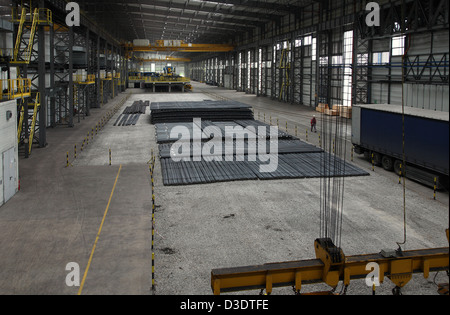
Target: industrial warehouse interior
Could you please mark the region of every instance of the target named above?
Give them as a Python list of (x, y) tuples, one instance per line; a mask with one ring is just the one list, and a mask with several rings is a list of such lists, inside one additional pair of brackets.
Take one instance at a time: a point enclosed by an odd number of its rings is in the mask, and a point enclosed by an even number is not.
[[(275, 308), (268, 296), (330, 295), (449, 295), (449, 2), (445, 0), (283, 0), (128, 0), (67, 1), (59, 0), (0, 0), (0, 295), (108, 295), (191, 296), (188, 300), (170, 306), (181, 310), (264, 310)], [(232, 296), (234, 301), (206, 304), (199, 296)], [(251, 295), (261, 296), (258, 303), (249, 303)]]

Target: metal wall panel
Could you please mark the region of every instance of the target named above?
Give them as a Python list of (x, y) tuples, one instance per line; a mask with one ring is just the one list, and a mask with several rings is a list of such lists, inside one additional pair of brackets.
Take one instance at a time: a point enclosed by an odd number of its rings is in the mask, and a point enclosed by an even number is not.
[[(1, 206), (4, 202), (5, 197), (4, 193), (6, 180), (5, 179), (3, 167), (5, 162), (3, 158), (4, 153), (12, 149), (12, 153), (9, 153), (8, 157), (13, 154), (13, 158), (17, 162), (15, 168), (12, 174), (16, 181), (16, 188), (14, 188), (15, 191), (17, 187), (18, 169), (17, 165), (18, 157), (17, 128), (17, 102), (14, 100), (6, 102), (0, 103), (0, 172), (0, 204)], [(12, 113), (12, 117), (8, 120), (6, 119), (8, 110)], [(10, 194), (9, 192), (8, 198)]]

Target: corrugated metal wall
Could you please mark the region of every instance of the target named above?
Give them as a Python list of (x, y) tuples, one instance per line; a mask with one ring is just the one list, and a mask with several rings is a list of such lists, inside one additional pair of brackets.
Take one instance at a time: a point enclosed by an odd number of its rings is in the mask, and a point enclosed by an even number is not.
[[(329, 29), (321, 34), (322, 42), (314, 47), (317, 35), (311, 26), (319, 23), (316, 15), (307, 10), (300, 20), (284, 18), (280, 23), (281, 30), (272, 25), (266, 26), (264, 35), (257, 32), (255, 42), (265, 38), (265, 44), (255, 48), (242, 48), (234, 56), (238, 60), (240, 55), (241, 63), (235, 67), (234, 79), (229, 78), (226, 80), (235, 82), (235, 89), (287, 101), (281, 92), (286, 75), (280, 65), (282, 58), (283, 43), (292, 39), (291, 48), (292, 58), (291, 63), (292, 79), (290, 83), (292, 87), (288, 100), (296, 104), (314, 107), (319, 96), (319, 102), (326, 100), (332, 104), (341, 104), (345, 101), (343, 84), (345, 80), (343, 59), (344, 51), (344, 33), (351, 30), (348, 25)], [(449, 112), (448, 81), (448, 63), (449, 59), (448, 30), (433, 30), (429, 29), (406, 37), (403, 49), (407, 51), (404, 72), (402, 67), (403, 55), (392, 45), (397, 45), (398, 41), (393, 43), (392, 38), (401, 36), (394, 32), (390, 36), (386, 34), (382, 37), (375, 36), (363, 41), (371, 43), (362, 50), (367, 55), (368, 63), (360, 64), (368, 83), (359, 85), (358, 89), (363, 88), (364, 100), (370, 103), (381, 103), (400, 104), (404, 102), (406, 106), (430, 109)], [(342, 8), (342, 0), (333, 5), (333, 15), (337, 18), (344, 14), (352, 14), (352, 8)], [(318, 78), (316, 62), (322, 64), (318, 91), (315, 83)], [(300, 32), (294, 28), (300, 28), (310, 26), (310, 32), (305, 32), (301, 35), (291, 35)], [(246, 36), (242, 41), (243, 45), (251, 46), (251, 36)], [(259, 65), (258, 50), (262, 48), (263, 64)], [(359, 54), (360, 49), (353, 47), (353, 51)], [(272, 38), (272, 44), (267, 45), (267, 39)], [(422, 74), (419, 80), (416, 74), (418, 70)], [(319, 47), (319, 61), (315, 51)], [(288, 32), (282, 37), (278, 35), (284, 31)], [(387, 5), (390, 1), (382, 1)], [(353, 87), (359, 83), (353, 82)], [(358, 36), (357, 43), (361, 42)], [(419, 68), (425, 68), (424, 72)], [(198, 61), (195, 66), (199, 66)]]
[[(4, 102), (0, 103), (0, 169), (0, 207), (4, 202), (4, 191), (5, 181), (3, 177), (3, 153), (13, 148), (16, 156), (16, 161), (18, 161), (18, 153), (17, 130), (17, 101), (13, 100), (12, 101)], [(6, 114), (8, 110), (12, 113), (12, 117), (10, 119), (6, 119), (7, 115)], [(18, 167), (16, 173), (16, 180), (18, 177)]]

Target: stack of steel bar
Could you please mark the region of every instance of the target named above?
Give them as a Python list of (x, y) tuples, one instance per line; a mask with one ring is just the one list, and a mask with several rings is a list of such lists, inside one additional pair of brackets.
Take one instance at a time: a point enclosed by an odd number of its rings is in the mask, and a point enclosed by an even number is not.
[[(158, 143), (176, 142), (179, 138), (179, 135), (174, 128), (177, 127), (188, 128), (192, 141), (192, 137), (197, 137), (193, 131), (194, 123), (202, 132), (201, 140), (206, 140), (211, 139), (211, 135), (206, 135), (203, 131), (208, 127), (215, 127), (219, 129), (224, 140), (227, 134), (227, 127), (232, 133), (235, 127), (243, 127), (247, 137), (251, 137), (255, 139), (263, 138), (270, 139), (270, 125), (265, 124), (254, 120), (243, 120), (223, 122), (214, 122), (205, 120), (201, 120), (201, 125), (197, 125), (197, 122), (162, 123), (155, 124), (156, 130), (156, 138)], [(298, 139), (278, 129), (277, 133), (278, 139), (289, 140)], [(260, 128), (264, 129), (264, 133), (260, 133)], [(174, 139), (169, 135), (173, 132)]]
[(156, 131), (156, 137), (157, 143), (169, 143), (176, 142), (180, 137), (178, 133), (176, 127), (185, 129), (183, 130), (188, 130), (190, 135), (191, 135), (190, 140), (200, 140), (198, 139), (206, 140), (210, 138), (202, 132), (201, 137), (197, 137), (197, 136), (193, 131), (193, 123), (184, 123), (171, 123), (157, 124), (155, 125)]
[[(253, 120), (238, 120), (234, 122), (245, 128), (254, 128), (257, 132), (259, 138), (264, 137), (269, 138), (270, 136), (270, 127), (275, 127), (268, 124), (259, 121)], [(294, 137), (283, 131), (279, 129), (278, 130), (278, 139), (298, 139)], [(261, 134), (259, 132), (260, 127), (261, 128), (265, 128), (265, 133)]]
[(192, 122), (194, 118), (199, 118), (203, 120), (218, 121), (250, 120), (254, 119), (251, 106), (233, 101), (206, 101), (190, 102), (167, 102), (151, 103), (151, 124), (175, 122)]
[[(157, 124), (157, 131), (158, 139), (163, 139), (168, 141), (159, 141), (159, 150), (163, 174), (163, 183), (168, 186), (175, 185), (204, 184), (218, 182), (244, 180), (259, 180), (330, 177), (366, 176), (368, 173), (348, 163), (344, 169), (335, 167), (335, 165), (342, 165), (341, 159), (332, 157), (332, 161), (322, 149), (293, 137), (289, 138), (287, 136), (278, 140), (277, 152), (270, 152), (270, 139), (253, 136), (255, 142), (251, 152), (255, 152), (256, 161), (249, 160), (249, 142), (223, 137), (218, 139), (214, 138), (214, 143), (203, 131), (201, 138), (193, 139), (193, 132), (190, 133), (191, 137), (182, 141), (178, 139), (167, 137), (172, 127), (179, 126), (186, 126), (191, 132), (194, 124)], [(268, 163), (277, 159), (277, 166), (275, 171), (267, 173), (261, 172), (260, 166)], [(217, 122), (213, 123), (203, 121), (202, 126), (216, 126), (221, 130), (228, 126), (233, 127), (238, 124)], [(265, 142), (266, 152), (259, 152), (259, 145), (261, 141)], [(328, 158), (326, 169), (322, 162)], [(263, 159), (259, 154), (264, 154)]]
[[(320, 153), (287, 154), (278, 156), (278, 165), (276, 171), (264, 173), (260, 171), (261, 162), (257, 161), (208, 161), (202, 160), (197, 162), (191, 161), (184, 161), (176, 162), (169, 158), (161, 158), (164, 185), (168, 186), (179, 185), (203, 184), (219, 182), (250, 180), (298, 179), (299, 178), (318, 178), (327, 176), (334, 177), (363, 176), (367, 176), (368, 173), (350, 164), (344, 169), (337, 170), (333, 168), (334, 163), (330, 163), (325, 173), (321, 167), (320, 161), (325, 153)], [(272, 155), (271, 160), (275, 159), (276, 155)]]
[[(188, 142), (185, 148), (189, 147), (186, 152), (181, 152), (181, 148), (172, 144), (174, 143), (163, 143), (159, 144), (160, 158), (182, 157), (185, 158), (197, 158), (206, 152), (209, 157), (221, 157), (224, 161), (226, 152), (233, 152), (234, 159), (237, 156), (242, 156), (247, 157), (249, 146), (248, 142), (238, 144), (236, 141), (221, 142), (221, 148), (214, 147), (212, 151), (209, 146), (205, 149), (206, 140), (201, 142)], [(320, 153), (324, 151), (317, 147), (299, 140), (292, 140), (280, 139), (278, 142), (278, 154), (283, 155), (288, 154), (311, 153)], [(253, 147), (258, 148), (259, 141), (266, 141), (266, 150), (265, 154), (270, 154), (270, 142), (267, 140), (260, 140), (262, 139), (256, 141)], [(240, 154), (237, 152), (243, 152)]]
[[(274, 136), (270, 125), (254, 120), (250, 106), (232, 102), (224, 102), (204, 101), (202, 102), (188, 102), (154, 103), (151, 107), (151, 123), (155, 125), (162, 169), (163, 183), (168, 186), (173, 185), (207, 184), (217, 182), (251, 180), (264, 180), (294, 178), (340, 177), (369, 175), (368, 173), (350, 164), (345, 164), (344, 168), (338, 167), (344, 164), (341, 159), (337, 157), (330, 159), (329, 155), (320, 148), (302, 141), (276, 128), (276, 147), (271, 147), (274, 143)], [(272, 163), (276, 165), (275, 169), (271, 172), (263, 172), (260, 166), (266, 166)], [(325, 160), (327, 167), (323, 166)], [(247, 115), (252, 117), (241, 117)]]
[(150, 101), (135, 101), (132, 106), (130, 106), (126, 107), (122, 114), (120, 115), (119, 116), (114, 124), (114, 126), (125, 126), (136, 125), (136, 124), (139, 119), (141, 115), (146, 113), (146, 109), (150, 106)]

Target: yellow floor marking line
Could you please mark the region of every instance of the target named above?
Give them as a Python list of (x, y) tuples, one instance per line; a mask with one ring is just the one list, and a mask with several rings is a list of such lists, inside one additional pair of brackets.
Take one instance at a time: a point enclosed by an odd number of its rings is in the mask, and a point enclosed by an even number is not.
[(103, 225), (109, 209), (114, 192), (117, 184), (122, 167), (122, 165), (121, 164), (117, 175), (115, 181), (109, 200), (100, 226), (93, 246), (87, 266), (77, 295), (81, 295), (85, 282), (91, 263), (102, 229)]

